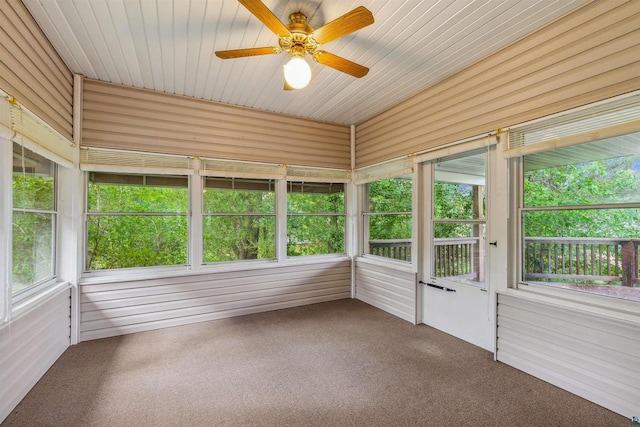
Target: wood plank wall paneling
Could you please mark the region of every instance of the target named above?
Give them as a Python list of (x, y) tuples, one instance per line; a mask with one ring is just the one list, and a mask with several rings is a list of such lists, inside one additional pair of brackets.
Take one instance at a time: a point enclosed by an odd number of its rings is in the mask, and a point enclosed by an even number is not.
[(640, 329), (637, 325), (526, 299), (510, 295), (498, 294), (497, 360), (512, 366), (585, 398), (629, 418), (640, 413)]
[(326, 263), (196, 275), (148, 280), (134, 280), (125, 282), (81, 285), (81, 341), (217, 319), (298, 306), (346, 298), (350, 298), (350, 260), (341, 260)]
[(400, 104), (356, 127), (356, 168), (362, 167), (495, 130), (635, 90), (640, 89), (640, 1), (609, 0), (594, 2), (564, 17)]
[(358, 299), (412, 323), (415, 322), (416, 279), (414, 273), (404, 272), (392, 268), (356, 261), (356, 282), (355, 297)]
[(64, 63), (20, 0), (0, 0), (0, 89), (11, 95), (68, 139), (72, 140), (73, 75)]
[(346, 126), (330, 124), (207, 101), (116, 85), (85, 79), (83, 98), (83, 145), (89, 147), (109, 148), (215, 158), (343, 169), (350, 169), (350, 129)]
[(0, 328), (0, 422), (2, 422), (60, 356), (70, 346), (70, 290), (66, 289), (33, 309)]

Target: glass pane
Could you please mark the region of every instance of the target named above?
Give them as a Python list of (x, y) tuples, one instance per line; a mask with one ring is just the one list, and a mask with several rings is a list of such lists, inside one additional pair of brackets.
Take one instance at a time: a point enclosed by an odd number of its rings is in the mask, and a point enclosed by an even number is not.
[(440, 161), (435, 166), (434, 201), (434, 217), (438, 219), (476, 219), (485, 218), (486, 204), (485, 186), (486, 182), (486, 149), (481, 152), (475, 154), (460, 156)]
[(369, 212), (383, 213), (386, 212), (412, 212), (412, 184), (411, 177), (400, 177), (380, 180), (372, 182), (368, 184), (369, 204)]
[(188, 221), (186, 216), (104, 216), (94, 215), (87, 218), (88, 235), (87, 270), (96, 270), (141, 267), (178, 265), (185, 265), (188, 261)]
[(434, 223), (434, 244), (432, 274), (434, 278), (447, 278), (457, 282), (484, 286), (485, 278), (485, 224), (447, 223)]
[(35, 213), (15, 211), (13, 217), (12, 266), (12, 292), (15, 293), (32, 285), (54, 276), (55, 215), (47, 213)]
[(344, 184), (318, 183), (288, 182), (287, 209), (289, 213), (344, 213)]
[(153, 177), (138, 175), (94, 174), (90, 177), (95, 180), (89, 182), (88, 195), (88, 212), (153, 213), (169, 212), (174, 213), (184, 213), (188, 211), (188, 186), (183, 186), (187, 181), (186, 177), (175, 177), (171, 176)]
[(275, 213), (275, 180), (269, 180), (245, 179), (229, 178), (205, 178), (205, 188), (203, 194), (203, 212), (208, 213)]
[(55, 163), (14, 143), (13, 146), (13, 204), (14, 208), (33, 209), (55, 211), (55, 186), (54, 182), (55, 172)]
[(288, 256), (316, 255), (323, 254), (344, 253), (345, 216), (335, 216), (289, 216), (287, 222), (288, 237), (287, 252)]
[(640, 300), (638, 253), (638, 246), (640, 242), (640, 209), (596, 209), (588, 210), (536, 211), (523, 213), (523, 280), (541, 282), (556, 286), (583, 291), (630, 299)]
[(275, 216), (253, 215), (249, 216), (203, 216), (203, 262), (207, 263), (212, 262), (233, 261), (255, 259), (270, 259), (275, 257)]
[(365, 218), (365, 223), (368, 219), (369, 227), (369, 254), (406, 261), (411, 261), (411, 240), (412, 232), (411, 215), (402, 214), (396, 215), (372, 215)]
[(582, 144), (542, 153), (525, 156), (524, 193), (524, 205), (528, 207), (549, 206), (570, 206), (635, 202), (640, 202), (640, 155), (638, 151), (640, 144), (640, 133), (637, 133), (590, 143)]

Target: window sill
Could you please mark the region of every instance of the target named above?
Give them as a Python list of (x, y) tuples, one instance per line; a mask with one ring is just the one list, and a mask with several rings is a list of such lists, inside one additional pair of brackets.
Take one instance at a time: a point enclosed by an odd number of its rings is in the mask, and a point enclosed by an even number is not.
[(120, 282), (126, 282), (134, 280), (146, 280), (159, 278), (183, 276), (189, 273), (189, 266), (174, 266), (170, 267), (148, 267), (124, 269), (84, 272), (78, 284), (83, 285)]
[(289, 257), (283, 262), (283, 266), (308, 265), (317, 264), (329, 262), (350, 260), (350, 259), (347, 255), (343, 253), (344, 254), (334, 254), (312, 255)]
[(43, 288), (17, 301), (12, 304), (11, 317), (12, 321), (30, 311), (39, 305), (62, 292), (71, 288), (71, 284), (68, 282), (55, 282), (53, 284)]
[(640, 325), (640, 302), (620, 299), (594, 294), (579, 292), (574, 290), (559, 288), (555, 288), (543, 285), (531, 284), (520, 284), (519, 288), (510, 288), (505, 291), (497, 292), (504, 294), (561, 307), (588, 314), (595, 314), (600, 316), (618, 321), (623, 321), (635, 325)]
[(89, 285), (109, 283), (127, 282), (137, 280), (148, 280), (211, 274), (254, 270), (293, 266), (321, 264), (331, 262), (347, 261), (349, 257), (344, 254), (305, 256), (289, 258), (281, 262), (274, 260), (251, 260), (204, 264), (197, 269), (184, 266), (169, 268), (162, 268), (110, 270), (84, 273), (79, 285)]

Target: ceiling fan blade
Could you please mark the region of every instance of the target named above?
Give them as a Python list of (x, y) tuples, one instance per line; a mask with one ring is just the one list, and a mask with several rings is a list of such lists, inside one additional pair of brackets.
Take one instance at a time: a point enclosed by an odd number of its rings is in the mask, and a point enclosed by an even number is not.
[(268, 8), (259, 0), (237, 0), (267, 27), (273, 32), (281, 37), (289, 36), (290, 32), (284, 24), (274, 15), (272, 11)]
[(328, 23), (313, 32), (312, 37), (320, 44), (326, 43), (370, 25), (373, 24), (374, 20), (372, 13), (363, 6), (360, 6), (355, 9)]
[(237, 49), (233, 50), (216, 51), (215, 55), (222, 59), (228, 59), (235, 58), (252, 56), (273, 54), (277, 54), (281, 52), (281, 48), (277, 47), (262, 47), (258, 48)]
[(313, 56), (313, 59), (317, 62), (321, 64), (353, 76), (359, 78), (363, 77), (368, 73), (369, 69), (365, 67), (336, 55), (323, 51), (316, 51)]

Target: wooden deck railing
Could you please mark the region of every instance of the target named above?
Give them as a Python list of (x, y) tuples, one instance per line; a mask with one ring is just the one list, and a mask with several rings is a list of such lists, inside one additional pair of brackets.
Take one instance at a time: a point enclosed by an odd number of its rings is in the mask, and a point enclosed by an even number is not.
[(571, 238), (526, 238), (523, 264), (525, 280), (538, 280), (559, 282), (563, 281), (578, 282), (619, 284), (632, 287), (639, 283), (638, 246), (640, 239)]
[(478, 250), (479, 237), (472, 238), (444, 238), (434, 239), (435, 252), (434, 263), (434, 277), (445, 277), (459, 279), (471, 279), (474, 281), (482, 281), (485, 279), (481, 276), (482, 268)]
[(405, 261), (411, 261), (411, 240), (401, 239), (395, 240), (369, 240), (369, 254)]
[[(463, 279), (484, 280), (481, 266), (478, 257), (478, 244), (479, 238), (444, 238), (435, 240), (436, 254), (436, 261), (434, 266), (436, 277), (447, 277), (459, 279)], [(399, 240), (373, 240), (369, 241), (369, 253), (371, 254), (404, 261), (411, 261), (411, 240), (397, 239)]]
[[(638, 251), (640, 239), (567, 238), (526, 238), (523, 264), (525, 280), (618, 284), (625, 286), (635, 286), (640, 285)], [(436, 277), (464, 278), (480, 280), (481, 271), (477, 245), (480, 238), (452, 238), (450, 239), (435, 239), (434, 273)], [(411, 240), (371, 240), (369, 253), (399, 260), (410, 261), (411, 251)]]

